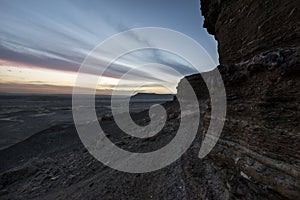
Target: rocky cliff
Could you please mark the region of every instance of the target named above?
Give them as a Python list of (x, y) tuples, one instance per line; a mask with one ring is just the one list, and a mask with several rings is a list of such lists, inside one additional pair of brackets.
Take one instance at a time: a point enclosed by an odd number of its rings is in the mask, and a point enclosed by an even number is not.
[[(208, 182), (207, 187), (216, 197), (241, 198), (249, 199), (258, 198), (295, 199), (300, 196), (300, 81), (300, 28), (299, 24), (300, 14), (300, 1), (286, 1), (274, 0), (270, 1), (238, 0), (201, 0), (201, 10), (205, 20), (204, 27), (206, 27), (209, 33), (213, 34), (218, 42), (218, 48), (220, 59), (220, 64), (217, 68), (221, 72), (227, 95), (227, 115), (225, 125), (221, 137), (213, 151), (203, 161), (203, 166), (208, 166), (214, 175), (206, 179), (219, 179), (217, 187)], [(186, 77), (194, 88), (202, 102), (200, 106), (204, 114), (202, 123), (204, 134), (210, 120), (210, 104), (207, 91), (203, 86), (203, 81), (199, 74)], [(179, 83), (179, 94), (181, 84)]]
[(257, 1), (253, 0), (201, 0), (201, 9), (202, 13), (205, 18), (204, 27), (207, 28), (208, 32), (214, 35), (218, 42), (219, 48), (220, 64), (235, 64), (239, 62), (249, 60), (254, 56), (265, 51), (288, 47), (299, 47), (300, 40), (299, 39), (300, 30), (299, 13), (300, 5), (299, 1), (287, 0), (288, 1), (274, 0)]

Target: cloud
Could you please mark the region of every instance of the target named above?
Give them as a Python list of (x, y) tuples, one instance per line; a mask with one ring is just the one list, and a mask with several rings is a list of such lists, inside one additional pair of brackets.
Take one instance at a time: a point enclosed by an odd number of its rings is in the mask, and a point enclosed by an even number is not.
[[(45, 84), (40, 83), (36, 82), (32, 82), (32, 84), (30, 83), (26, 84), (12, 83), (1, 83), (0, 86), (0, 92), (3, 93), (26, 94), (72, 94), (73, 88), (72, 86), (64, 86)], [(119, 87), (118, 86), (117, 90), (113, 89), (97, 89), (96, 95), (103, 95), (112, 94), (112, 92), (115, 92), (120, 95), (131, 95), (134, 87), (133, 85), (123, 85)], [(137, 90), (134, 91), (136, 92), (142, 92), (150, 90), (156, 91), (159, 90), (159, 85), (153, 84), (151, 85), (147, 85), (142, 87)], [(167, 91), (162, 90), (163, 93), (169, 93), (168, 89)], [(87, 91), (85, 88), (83, 91)], [(110, 86), (113, 88), (113, 85)]]
[[(73, 3), (66, 1), (59, 2), (59, 5), (47, 4), (35, 2), (34, 5), (30, 1), (25, 5), (21, 5), (13, 1), (5, 1), (1, 10), (0, 7), (0, 59), (9, 61), (17, 66), (26, 67), (37, 67), (62, 71), (77, 72), (82, 62), (93, 47), (110, 35), (133, 28), (120, 19), (109, 13), (96, 12), (88, 5), (92, 12), (88, 12), (82, 9), (81, 3)], [(168, 82), (173, 81), (173, 85), (180, 77), (168, 73), (167, 69), (161, 68), (150, 69), (136, 67), (149, 63), (159, 63), (173, 68), (183, 75), (193, 73), (194, 71), (187, 62), (169, 53), (153, 49), (141, 50), (143, 51), (132, 52), (122, 57), (112, 64), (104, 72), (104, 76), (110, 77), (118, 79), (132, 69), (131, 74), (127, 78), (134, 81), (163, 82)], [(127, 36), (126, 43), (121, 43), (117, 48), (125, 48), (132, 43), (142, 44), (145, 46), (153, 46), (147, 38), (142, 38), (133, 32)], [(107, 56), (110, 52), (100, 52), (96, 57), (95, 61), (88, 72), (91, 74), (98, 74), (99, 70), (103, 70)], [(9, 8), (6, 10), (2, 9), (5, 7)], [(48, 86), (40, 84), (44, 87)]]

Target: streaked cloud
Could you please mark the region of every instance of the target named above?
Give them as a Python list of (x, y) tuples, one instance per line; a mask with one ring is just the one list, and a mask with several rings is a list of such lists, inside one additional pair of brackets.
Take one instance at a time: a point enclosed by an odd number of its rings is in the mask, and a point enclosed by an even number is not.
[[(156, 1), (151, 2), (141, 1), (111, 1), (107, 0), (99, 1), (68, 0), (56, 1), (39, 1), (29, 0), (25, 2), (18, 0), (2, 0), (0, 10), (0, 49), (1, 91), (8, 90), (18, 92), (17, 88), (26, 88), (35, 91), (41, 90), (46, 91), (53, 87), (51, 91), (70, 91), (69, 87), (74, 84), (75, 74), (83, 60), (94, 47), (108, 37), (116, 33), (136, 27), (157, 26), (178, 30), (192, 37), (204, 45), (216, 61), (216, 44), (211, 36), (207, 34), (205, 30), (201, 29), (199, 9), (194, 5), (199, 5), (198, 1), (191, 2), (177, 1)], [(150, 49), (137, 52), (132, 52), (120, 58), (107, 69), (104, 74), (108, 86), (113, 87), (118, 79), (125, 73), (135, 68), (128, 80), (128, 84), (124, 85), (123, 90), (133, 87), (133, 82), (146, 81), (150, 86), (144, 89), (161, 91), (159, 84), (175, 85), (179, 79), (178, 75), (169, 74), (166, 80), (166, 70), (162, 68), (149, 69), (138, 67), (148, 63), (159, 63), (174, 68), (182, 74), (190, 74), (196, 71), (184, 60), (166, 52)], [(132, 33), (128, 39), (128, 43), (120, 44), (120, 48), (130, 44), (130, 42), (149, 43), (148, 38), (140, 38)], [(104, 69), (103, 63), (108, 52), (103, 52), (97, 56), (96, 67)], [(72, 80), (66, 84), (66, 80), (70, 75)], [(98, 74), (92, 71), (90, 75)], [(48, 80), (52, 76), (53, 82)], [(134, 9), (129, 5), (135, 5)], [(185, 15), (178, 13), (183, 11)], [(27, 73), (30, 68), (30, 74)]]

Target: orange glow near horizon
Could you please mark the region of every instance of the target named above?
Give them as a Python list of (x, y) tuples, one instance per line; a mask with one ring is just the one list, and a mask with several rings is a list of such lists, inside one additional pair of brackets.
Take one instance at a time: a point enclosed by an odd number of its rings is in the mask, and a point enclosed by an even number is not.
[[(0, 60), (0, 92), (11, 93), (28, 93), (51, 94), (68, 94), (72, 93), (73, 87), (75, 83), (77, 76), (77, 72), (66, 71), (47, 69), (39, 67), (27, 65), (8, 61)], [(111, 92), (114, 86), (118, 84), (119, 79), (115, 78), (107, 77), (101, 77), (101, 85), (97, 89), (97, 93), (102, 94), (106, 94)], [(148, 86), (144, 87), (140, 87), (138, 92), (165, 93), (170, 93), (170, 91), (165, 88), (157, 86)], [(134, 81), (128, 81), (128, 83), (133, 84), (132, 88), (127, 86), (123, 88), (120, 85), (118, 88), (125, 92), (129, 92), (135, 89), (134, 85)], [(86, 76), (94, 76), (94, 75), (87, 74)]]

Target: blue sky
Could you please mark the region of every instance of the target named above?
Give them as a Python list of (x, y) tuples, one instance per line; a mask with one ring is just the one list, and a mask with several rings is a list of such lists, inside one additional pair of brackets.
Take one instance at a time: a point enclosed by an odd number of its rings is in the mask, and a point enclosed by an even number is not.
[[(112, 35), (132, 28), (149, 27), (160, 27), (172, 29), (183, 33), (191, 37), (203, 46), (216, 63), (218, 63), (217, 45), (213, 37), (208, 34), (206, 30), (202, 28), (203, 22), (203, 18), (200, 12), (200, 4), (199, 0), (153, 0), (149, 1), (141, 0), (54, 0), (50, 1), (38, 0), (35, 1), (31, 0), (24, 1), (20, 0), (2, 0), (0, 8), (0, 66), (2, 75), (1, 80), (5, 77), (19, 76), (22, 70), (18, 70), (18, 75), (14, 72), (15, 68), (9, 69), (7, 67), (28, 68), (50, 69), (63, 73), (77, 71), (82, 61), (95, 46), (107, 38)], [(136, 54), (140, 56), (131, 56), (137, 59), (152, 60), (157, 61), (156, 54), (144, 51)], [(189, 70), (183, 70), (184, 66), (183, 62), (178, 62), (178, 66), (172, 62), (174, 68), (186, 74), (193, 73)], [(117, 65), (111, 69), (110, 73), (118, 78), (118, 73), (122, 73), (122, 66)], [(15, 85), (23, 83), (14, 83), (15, 78), (1, 82), (3, 92), (6, 84), (10, 84), (10, 89)], [(50, 84), (57, 86), (61, 85), (59, 80)], [(168, 54), (161, 52), (160, 57), (170, 57)], [(44, 86), (49, 84), (49, 82), (39, 84)], [(29, 76), (27, 82), (23, 85), (28, 84)]]

